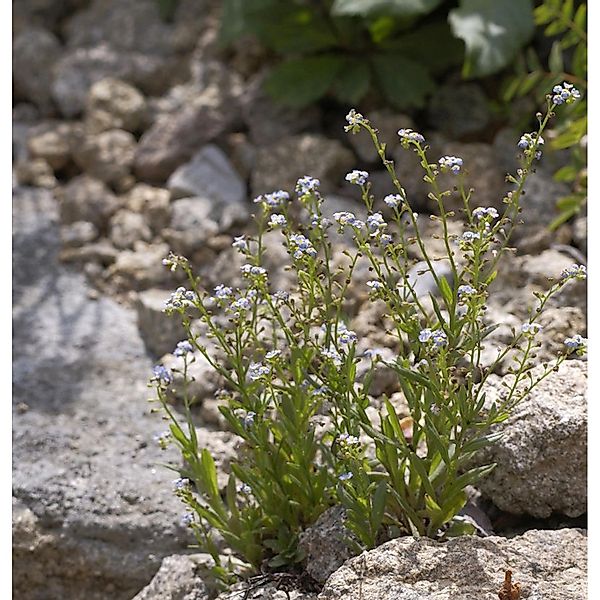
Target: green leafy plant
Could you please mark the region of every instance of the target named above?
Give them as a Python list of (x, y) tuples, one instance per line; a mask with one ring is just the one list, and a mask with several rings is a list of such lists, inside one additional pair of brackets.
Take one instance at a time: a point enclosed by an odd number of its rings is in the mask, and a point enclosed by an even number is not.
[[(548, 97), (546, 115), (538, 114), (538, 130), (523, 135), (516, 145), (522, 150), (521, 167), (509, 179), (512, 189), (506, 194), (502, 213), (493, 207), (475, 207), (462, 179), (463, 159), (447, 155), (431, 163), (423, 135), (408, 129), (398, 131), (403, 148), (418, 154), (437, 215), (451, 277), (441, 276), (416, 217), (375, 127), (354, 109), (347, 115), (347, 132), (368, 131), (397, 191), (381, 200), (372, 196), (368, 172), (352, 170), (345, 178), (359, 189), (368, 214), (364, 222), (349, 211), (334, 213), (332, 221), (325, 217), (319, 181), (307, 176), (297, 182), (295, 203), (288, 192), (280, 190), (257, 198), (256, 236), (238, 236), (232, 244), (247, 262), (240, 268), (246, 284), (239, 289), (220, 284), (210, 292), (203, 288), (186, 259), (172, 254), (164, 262), (171, 270), (183, 269), (190, 283), (174, 292), (164, 311), (180, 316), (188, 337), (174, 351), (183, 359), (182, 378), (187, 383), (189, 365), (200, 353), (227, 384), (220, 396), (220, 411), (240, 443), (237, 457), (231, 460), (229, 482), (220, 490), (214, 460), (194, 426), (193, 399), (184, 387), (184, 416), (179, 418), (168, 400), (174, 373), (157, 364), (152, 381), (170, 427), (159, 443), (176, 443), (185, 464), (177, 467), (176, 493), (189, 509), (184, 522), (195, 531), (200, 547), (215, 557), (215, 573), (227, 582), (231, 566), (220, 560), (222, 542), (253, 569), (286, 567), (302, 560), (297, 538), (329, 505), (344, 505), (350, 545), (357, 550), (373, 547), (382, 539), (408, 534), (435, 537), (455, 535), (469, 531), (457, 515), (466, 502), (465, 489), (495, 467), (476, 463), (478, 451), (499, 437), (490, 428), (506, 419), (517, 404), (573, 352), (584, 353), (587, 341), (577, 335), (566, 339), (564, 352), (534, 372), (534, 354), (540, 344), (538, 319), (551, 296), (586, 275), (584, 266), (572, 265), (543, 293), (537, 294), (530, 316), (489, 366), (481, 362), (482, 345), (497, 326), (483, 320), (491, 286), (518, 219), (523, 188), (535, 162), (541, 158), (542, 134), (558, 103), (572, 104), (580, 93), (567, 83)], [(381, 348), (358, 352), (358, 337), (346, 315), (345, 301), (360, 261), (366, 261), (373, 278), (366, 283), (371, 301), (384, 304), (390, 325), (386, 340), (395, 358), (385, 361)], [(265, 231), (280, 229), (282, 242), (290, 257), (290, 289), (274, 290), (265, 265)], [(378, 367), (394, 371), (410, 413), (403, 420), (390, 397), (372, 398), (370, 387)], [(503, 394), (494, 402), (486, 400), (486, 385), (499, 360), (513, 359)], [(419, 295), (409, 273), (418, 261), (435, 282), (440, 294)], [(465, 230), (460, 236), (449, 234), (452, 200), (461, 204)], [(352, 233), (353, 245), (341, 251), (334, 230)], [(377, 399), (381, 404), (375, 415), (369, 410)], [(206, 333), (200, 334), (194, 320), (201, 321)], [(366, 367), (364, 377), (357, 376), (360, 363)]]
[(535, 24), (543, 30), (544, 37), (553, 39), (547, 65), (542, 64), (535, 49), (530, 47), (517, 58), (515, 72), (504, 84), (503, 99), (509, 105), (516, 97), (533, 96), (537, 102), (544, 96), (547, 90), (565, 80), (577, 86), (584, 95), (583, 100), (569, 107), (562, 112), (549, 136), (550, 147), (555, 150), (570, 149), (570, 162), (554, 174), (555, 180), (571, 184), (572, 193), (557, 200), (558, 215), (550, 227), (554, 229), (580, 212), (587, 199), (587, 164), (586, 147), (580, 144), (587, 132), (587, 102), (585, 98), (587, 87), (587, 5), (569, 0), (544, 0), (534, 11)]
[(420, 107), (435, 87), (434, 77), (464, 62), (463, 73), (469, 77), (485, 76), (503, 69), (529, 39), (533, 31), (532, 9), (529, 0), (461, 0), (455, 9), (453, 3), (440, 0), (330, 0), (320, 1), (298, 0), (226, 0), (223, 5), (221, 24), (221, 40), (225, 45), (244, 35), (252, 35), (280, 58), (266, 82), (266, 89), (278, 100), (288, 105), (302, 107), (330, 94), (341, 102), (356, 104), (372, 89), (378, 90), (390, 104), (398, 108)]

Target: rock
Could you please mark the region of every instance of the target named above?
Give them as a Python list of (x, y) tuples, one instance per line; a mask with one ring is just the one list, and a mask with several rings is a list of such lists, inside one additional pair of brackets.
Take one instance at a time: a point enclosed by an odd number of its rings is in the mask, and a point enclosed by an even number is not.
[(95, 83), (91, 86), (86, 103), (86, 126), (90, 132), (97, 133), (112, 129), (119, 129), (134, 133), (140, 129), (146, 118), (146, 102), (142, 94), (132, 85), (114, 78), (106, 78)]
[(300, 534), (299, 547), (306, 554), (305, 558), (306, 572), (319, 583), (324, 583), (329, 577), (333, 573), (344, 564), (346, 560), (357, 554), (351, 551), (346, 542), (346, 538), (354, 536), (344, 525), (345, 515), (345, 509), (341, 506), (335, 506), (328, 509), (319, 517), (315, 523)]
[(135, 596), (132, 600), (209, 600), (212, 590), (206, 582), (211, 580), (210, 568), (214, 565), (214, 561), (209, 554), (187, 554), (185, 555), (174, 555), (165, 557), (162, 562), (160, 568), (150, 583)]
[(152, 232), (143, 215), (126, 209), (121, 209), (114, 214), (110, 222), (110, 240), (116, 247), (121, 249), (133, 247), (134, 243), (139, 240), (147, 242), (152, 239)]
[(27, 145), (30, 156), (35, 159), (40, 158), (46, 160), (51, 167), (55, 171), (62, 169), (70, 162), (74, 152), (79, 150), (79, 143), (83, 135), (83, 129), (80, 124), (67, 122), (50, 122), (34, 128), (30, 132)]
[(206, 198), (183, 198), (172, 203), (171, 227), (162, 231), (162, 235), (169, 243), (175, 252), (185, 255), (191, 254), (220, 231), (218, 223), (211, 218), (214, 212), (211, 201)]
[(81, 147), (74, 157), (76, 164), (88, 174), (110, 185), (122, 188), (128, 184), (131, 179), (131, 169), (134, 159), (136, 143), (134, 136), (130, 133), (120, 129), (113, 129), (97, 134), (90, 134), (85, 137)]
[(118, 52), (105, 43), (89, 48), (78, 48), (67, 50), (55, 66), (52, 87), (52, 96), (62, 115), (68, 118), (77, 117), (84, 109), (90, 87), (95, 83), (108, 77), (128, 81), (148, 93), (152, 91), (159, 93), (161, 88), (169, 83), (169, 65), (165, 63), (164, 59), (138, 53)]
[[(287, 137), (279, 140), (266, 147), (260, 147), (257, 152), (255, 168), (252, 175), (251, 186), (253, 196), (281, 189), (293, 192), (298, 178), (307, 175), (321, 179), (321, 192), (330, 192), (343, 182), (343, 176), (354, 164), (352, 153), (337, 140), (329, 139), (317, 134), (303, 134)], [(294, 157), (291, 163), (289, 157)]]
[[(127, 600), (149, 582), (164, 556), (184, 551), (194, 538), (178, 524), (183, 507), (171, 491), (172, 473), (156, 464), (181, 460), (174, 448), (162, 452), (152, 440), (153, 432), (163, 427), (159, 419), (149, 413), (147, 380), (152, 368), (137, 330), (134, 313), (103, 296), (91, 301), (83, 275), (61, 268), (57, 262), (59, 213), (52, 194), (38, 190), (16, 190), (13, 217), (14, 282), (13, 331), (16, 351), (13, 363), (13, 390), (15, 407), (24, 402), (30, 407), (26, 412), (16, 410), (13, 416), (13, 495), (16, 499), (13, 559), (13, 589), (15, 597), (30, 600), (42, 598), (104, 599)], [(42, 343), (31, 335), (36, 330)]]
[(89, 221), (101, 231), (105, 228), (110, 217), (119, 207), (119, 201), (103, 182), (87, 175), (80, 175), (70, 180), (68, 184), (56, 193), (60, 203), (60, 213), (62, 223), (67, 224), (79, 221)]
[(268, 581), (268, 579), (255, 585), (248, 583), (242, 583), (234, 585), (230, 591), (221, 594), (214, 600), (238, 600), (243, 597), (249, 589), (248, 599), (257, 600), (317, 600), (316, 594), (299, 590), (294, 588), (294, 583), (298, 583), (295, 577), (278, 577), (274, 575), (275, 582)]
[(63, 246), (72, 247), (80, 247), (96, 240), (99, 234), (97, 227), (93, 223), (86, 221), (77, 221), (61, 227), (60, 236)]
[(205, 197), (216, 203), (233, 205), (242, 204), (245, 198), (245, 185), (221, 149), (211, 144), (204, 147), (197, 152), (190, 161), (177, 169), (170, 177), (167, 184), (173, 198), (183, 198), (193, 196)]
[(171, 88), (170, 92), (154, 104), (155, 117), (152, 126), (144, 134), (140, 140), (136, 154), (135, 172), (139, 179), (151, 182), (165, 182), (176, 168), (190, 159), (197, 150), (230, 129), (237, 121), (239, 114), (239, 98), (243, 92), (244, 88), (238, 76), (224, 68), (222, 63), (205, 62), (192, 82)]
[(557, 530), (532, 530), (515, 538), (463, 536), (441, 543), (425, 538), (404, 537), (393, 540), (350, 560), (330, 577), (318, 598), (322, 600), (480, 600), (498, 600), (498, 591), (504, 580), (505, 571), (511, 569), (514, 582), (519, 582), (524, 593), (523, 597), (532, 600), (584, 600), (587, 596), (587, 536), (583, 530), (573, 529)]
[(52, 69), (62, 52), (61, 44), (55, 35), (46, 29), (38, 28), (26, 28), (14, 38), (12, 58), (14, 93), (15, 100), (26, 100), (34, 103), (43, 114), (50, 114), (53, 110), (53, 104), (51, 95)]
[(142, 214), (144, 218), (154, 233), (159, 233), (170, 220), (171, 216), (170, 197), (168, 190), (147, 185), (141, 183), (135, 185), (124, 198), (125, 206), (131, 211)]
[(314, 106), (300, 110), (287, 107), (275, 101), (265, 92), (264, 85), (266, 73), (264, 70), (251, 79), (242, 98), (242, 116), (248, 128), (250, 141), (257, 146), (265, 147), (275, 143), (284, 138), (298, 133), (319, 122), (321, 116), (318, 108)]
[(449, 84), (437, 88), (431, 96), (428, 109), (428, 117), (431, 125), (436, 129), (443, 132), (451, 139), (463, 138), (467, 136), (476, 134), (485, 130), (491, 120), (491, 113), (488, 107), (488, 101), (480, 86), (473, 83), (464, 83), (460, 84)]
[(140, 241), (136, 241), (133, 250), (127, 250), (120, 252), (114, 264), (108, 269), (107, 276), (120, 288), (137, 290), (155, 286), (159, 286), (169, 280), (168, 270), (162, 265), (162, 261), (168, 254), (169, 248), (167, 244), (147, 244)]
[(15, 33), (20, 32), (33, 26), (37, 27), (42, 26), (50, 29), (55, 32), (59, 29), (59, 25), (62, 20), (70, 14), (84, 6), (90, 0), (20, 0), (13, 6), (13, 25)]
[(550, 173), (543, 169), (537, 169), (536, 173), (530, 175), (524, 188), (524, 194), (519, 205), (523, 208), (519, 218), (524, 221), (524, 225), (515, 229), (515, 240), (528, 235), (527, 230), (529, 225), (548, 226), (558, 215), (556, 203), (560, 198), (570, 194), (570, 189), (567, 184), (555, 181)]
[(88, 243), (80, 247), (66, 247), (61, 250), (59, 257), (61, 262), (70, 262), (83, 263), (84, 267), (84, 271), (88, 272), (87, 267), (96, 270), (96, 267), (91, 267), (92, 264), (107, 267), (115, 262), (119, 254), (118, 250), (107, 240), (102, 239), (97, 242), (92, 243)]
[(31, 160), (22, 160), (16, 163), (15, 168), (15, 175), (17, 182), (21, 185), (52, 189), (56, 187), (58, 183), (51, 167), (45, 159), (35, 159)]
[(186, 338), (186, 332), (178, 315), (167, 316), (164, 312), (165, 304), (170, 297), (172, 290), (157, 289), (153, 288), (139, 293), (136, 302), (137, 317), (140, 334), (148, 350), (157, 357), (173, 351), (177, 343)]
[[(587, 506), (587, 416), (586, 403), (587, 381), (587, 363), (580, 360), (569, 360), (544, 380), (516, 407), (511, 416), (501, 427), (504, 434), (502, 438), (478, 457), (478, 464), (498, 463), (491, 474), (477, 484), (477, 488), (500, 509), (515, 514), (526, 514), (543, 518), (549, 517), (553, 512), (575, 517), (585, 513)], [(490, 380), (487, 394), (491, 403), (501, 390), (500, 378)], [(542, 366), (534, 369), (533, 376), (540, 376)]]
[[(428, 298), (430, 294), (440, 298), (441, 293), (438, 287), (434, 276), (425, 261), (420, 261), (412, 266), (407, 273), (409, 287), (412, 287), (418, 298)], [(433, 269), (438, 278), (445, 278), (451, 287), (454, 282), (453, 273), (450, 264), (448, 260), (433, 262)]]

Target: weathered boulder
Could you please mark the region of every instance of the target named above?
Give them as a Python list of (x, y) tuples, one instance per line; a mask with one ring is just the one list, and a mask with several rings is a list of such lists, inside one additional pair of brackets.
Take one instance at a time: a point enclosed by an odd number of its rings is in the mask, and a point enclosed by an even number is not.
[[(587, 362), (579, 360), (568, 360), (561, 365), (558, 372), (550, 374), (517, 406), (508, 420), (497, 428), (505, 432), (502, 438), (478, 455), (478, 464), (497, 463), (496, 468), (485, 478), (477, 483), (477, 488), (500, 509), (515, 514), (525, 514), (545, 518), (556, 512), (575, 518), (587, 510)], [(487, 401), (492, 402), (503, 389), (500, 378), (491, 378), (487, 391)], [(539, 376), (544, 368), (540, 366), (533, 371), (533, 377)]]
[(147, 242), (152, 239), (152, 232), (146, 220), (144, 215), (127, 209), (121, 209), (114, 214), (110, 222), (110, 238), (115, 247), (123, 249), (133, 247), (134, 243), (139, 240)]
[(83, 129), (80, 124), (72, 122), (47, 122), (35, 127), (30, 130), (27, 145), (30, 156), (35, 159), (40, 158), (46, 160), (51, 167), (55, 170), (61, 169), (69, 163), (73, 155), (78, 149), (79, 142), (83, 136)]
[(521, 585), (524, 598), (544, 600), (584, 600), (587, 596), (587, 537), (584, 531), (576, 529), (531, 531), (515, 538), (463, 536), (441, 543), (425, 538), (402, 537), (388, 542), (347, 562), (330, 577), (318, 598), (322, 600), (451, 600), (497, 600), (506, 570), (512, 570), (513, 580)]

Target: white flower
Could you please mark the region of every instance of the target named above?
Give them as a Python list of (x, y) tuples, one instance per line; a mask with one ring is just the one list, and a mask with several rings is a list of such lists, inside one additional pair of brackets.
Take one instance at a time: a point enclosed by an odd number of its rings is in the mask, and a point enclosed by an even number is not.
[(369, 173), (365, 171), (353, 170), (344, 177), (349, 182), (353, 184), (360, 185), (365, 185), (369, 177)]

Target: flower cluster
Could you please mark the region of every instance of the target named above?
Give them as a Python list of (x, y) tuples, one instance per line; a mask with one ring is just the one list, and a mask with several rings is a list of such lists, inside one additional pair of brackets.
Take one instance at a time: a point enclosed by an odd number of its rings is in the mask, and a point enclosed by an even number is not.
[(410, 143), (417, 144), (422, 144), (425, 142), (425, 138), (419, 133), (411, 129), (407, 128), (399, 129), (397, 133), (400, 138), (401, 144), (404, 148), (408, 147)]
[(320, 185), (320, 180), (309, 176), (305, 176), (297, 180), (295, 191), (301, 196), (312, 194), (316, 193)]
[(578, 264), (574, 264), (569, 267), (563, 270), (560, 276), (561, 281), (566, 281), (572, 279), (584, 280), (587, 276), (587, 270), (585, 265)]
[(179, 357), (185, 356), (187, 354), (193, 352), (193, 346), (188, 340), (184, 340), (177, 343), (175, 350), (173, 351), (173, 355)]
[(402, 205), (403, 199), (400, 194), (391, 194), (384, 197), (383, 201), (388, 207), (397, 209)]
[(257, 265), (245, 264), (240, 267), (241, 272), (244, 276), (249, 277), (253, 276), (256, 277), (264, 277), (267, 273), (266, 269)]
[(269, 376), (271, 372), (271, 367), (258, 362), (256, 363), (250, 363), (248, 370), (248, 376), (252, 381), (256, 381), (265, 377)]
[(580, 91), (571, 84), (567, 82), (563, 82), (563, 84), (554, 86), (553, 90), (552, 101), (555, 105), (560, 105), (564, 103), (569, 104), (574, 102), (581, 97)]
[(353, 170), (345, 176), (345, 180), (353, 184), (362, 186), (365, 185), (369, 177), (369, 173), (365, 171)]
[(280, 214), (271, 214), (270, 217), (268, 224), (271, 227), (285, 227), (287, 224), (287, 220), (285, 216)]
[(463, 164), (463, 159), (459, 157), (451, 156), (442, 156), (438, 161), (442, 172), (450, 171), (455, 175), (459, 173)]
[(364, 116), (360, 113), (358, 113), (355, 109), (351, 109), (346, 116), (346, 120), (348, 124), (345, 128), (345, 132), (350, 132), (354, 134), (358, 132), (361, 126), (367, 123), (367, 121)]
[(541, 150), (539, 150), (539, 146), (544, 145), (544, 141), (543, 137), (536, 132), (532, 132), (530, 133), (524, 133), (521, 137), (517, 145), (527, 155), (533, 153), (535, 158), (538, 160), (541, 158), (542, 154)]
[(579, 354), (583, 354), (587, 349), (587, 338), (582, 337), (582, 336), (578, 334), (572, 337), (564, 339), (564, 344), (570, 352), (576, 351)]
[(333, 214), (333, 218), (339, 225), (341, 231), (347, 225), (348, 225), (356, 229), (360, 229), (364, 228), (365, 224), (364, 222), (357, 218), (356, 219), (355, 215), (351, 212), (342, 211), (344, 212), (337, 212)]
[(173, 376), (170, 370), (162, 365), (155, 365), (153, 368), (153, 374), (152, 381), (156, 381), (160, 385), (166, 386), (170, 385), (173, 381)]
[(310, 240), (301, 234), (293, 234), (288, 238), (290, 247), (293, 253), (294, 258), (299, 259), (306, 257), (316, 258), (317, 252)]
[(180, 311), (187, 307), (192, 306), (197, 302), (197, 295), (192, 291), (188, 290), (184, 287), (178, 287), (175, 292), (172, 292), (170, 298), (165, 303), (165, 307), (162, 312), (169, 314), (175, 311)]
[(420, 331), (418, 338), (420, 342), (425, 343), (431, 342), (431, 343), (435, 349), (441, 348), (447, 345), (448, 341), (446, 333), (442, 329), (437, 329), (433, 330), (429, 328), (427, 328)]
[(243, 253), (247, 253), (249, 250), (248, 242), (246, 236), (238, 236), (234, 237), (234, 240), (232, 244), (232, 247), (236, 248), (239, 252)]
[(224, 285), (220, 284), (214, 288), (215, 298), (219, 300), (226, 300), (231, 298), (233, 294), (232, 288)]
[(543, 328), (538, 323), (532, 322), (522, 323), (521, 332), (529, 336), (534, 336)]
[(262, 204), (265, 209), (278, 208), (287, 202), (291, 198), (288, 192), (282, 190), (278, 190), (271, 193), (261, 195), (254, 199), (254, 203), (258, 203)]
[(498, 210), (493, 207), (478, 207), (473, 210), (473, 217), (479, 220), (491, 220), (499, 218)]
[(185, 257), (177, 255), (172, 252), (170, 252), (167, 258), (162, 260), (162, 264), (170, 269), (170, 271), (175, 272), (179, 266), (184, 268), (189, 266), (189, 261)]

